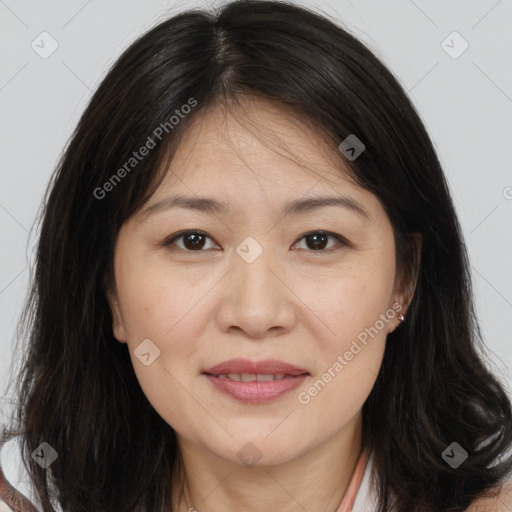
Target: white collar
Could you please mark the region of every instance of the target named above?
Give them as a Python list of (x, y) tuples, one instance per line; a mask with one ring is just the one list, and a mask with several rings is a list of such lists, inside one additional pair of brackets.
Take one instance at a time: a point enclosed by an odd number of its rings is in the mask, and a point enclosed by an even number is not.
[(374, 457), (372, 453), (369, 459), (366, 467), (365, 472), (352, 509), (352, 512), (373, 512), (377, 510), (377, 497), (371, 487), (371, 481)]

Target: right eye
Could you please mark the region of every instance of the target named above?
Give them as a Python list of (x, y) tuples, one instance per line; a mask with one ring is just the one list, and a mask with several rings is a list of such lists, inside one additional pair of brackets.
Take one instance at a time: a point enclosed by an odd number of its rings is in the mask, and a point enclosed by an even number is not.
[[(204, 247), (206, 239), (214, 240), (204, 232), (200, 230), (186, 230), (173, 235), (164, 241), (163, 245), (172, 251), (197, 252), (201, 252)], [(183, 240), (183, 246), (181, 247), (175, 243), (178, 240)]]

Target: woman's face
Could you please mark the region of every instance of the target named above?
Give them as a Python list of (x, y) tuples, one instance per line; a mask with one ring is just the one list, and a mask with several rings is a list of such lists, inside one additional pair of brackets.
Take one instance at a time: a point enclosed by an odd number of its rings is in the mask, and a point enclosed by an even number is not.
[[(306, 127), (300, 125), (282, 110), (254, 101), (250, 110), (251, 118), (268, 133), (273, 130), (302, 164), (268, 147), (230, 116), (225, 117), (220, 110), (212, 110), (190, 126), (160, 187), (138, 214), (129, 219), (120, 230), (115, 253), (115, 338), (127, 344), (134, 369), (145, 395), (162, 418), (188, 443), (234, 462), (261, 459), (261, 463), (274, 464), (290, 460), (319, 446), (360, 422), (362, 407), (375, 382), (383, 356), (386, 337), (398, 324), (400, 297), (395, 289), (395, 246), (391, 223), (377, 198), (351, 181), (336, 156), (337, 148), (329, 147)], [(338, 198), (338, 204), (311, 203), (311, 199)], [(245, 359), (245, 364), (227, 363), (222, 369), (212, 367), (234, 359)], [(177, 195), (188, 199), (188, 203), (170, 200)]]

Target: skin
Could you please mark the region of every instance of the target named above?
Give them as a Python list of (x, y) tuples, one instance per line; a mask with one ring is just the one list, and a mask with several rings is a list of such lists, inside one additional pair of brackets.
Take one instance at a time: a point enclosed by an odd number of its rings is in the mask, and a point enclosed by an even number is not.
[(498, 488), (493, 491), (493, 495), (483, 497), (476, 500), (467, 508), (467, 512), (510, 512), (512, 509), (512, 478), (508, 478), (507, 480), (498, 486)]
[[(387, 335), (399, 325), (398, 312), (306, 406), (298, 402), (298, 394), (309, 389), (349, 348), (358, 335), (399, 303), (405, 316), (414, 284), (400, 282), (395, 268), (395, 243), (391, 223), (377, 197), (352, 181), (335, 148), (328, 145), (312, 130), (296, 122), (285, 108), (254, 100), (247, 102), (244, 117), (265, 132), (278, 134), (280, 143), (273, 148), (222, 108), (211, 109), (190, 124), (162, 184), (141, 211), (129, 218), (120, 231), (115, 249), (115, 289), (110, 297), (114, 316), (114, 335), (119, 342), (127, 344), (137, 378), (147, 398), (164, 420), (175, 430), (185, 473), (187, 504), (200, 512), (245, 510), (251, 512), (265, 510), (325, 512), (335, 511), (344, 495), (361, 451), (362, 407), (373, 386), (382, 361)], [(234, 357), (282, 360), (306, 369), (310, 374), (298, 389), (265, 404), (245, 404), (217, 391), (201, 372), (208, 367)], [(176, 207), (146, 215), (144, 209), (177, 192), (189, 196), (207, 196), (228, 202), (231, 212), (211, 214)], [(361, 204), (369, 216), (367, 220), (348, 208), (332, 206), (284, 217), (278, 212), (283, 204), (302, 197), (344, 195)], [(184, 229), (205, 231), (208, 235), (201, 249), (188, 249), (186, 235), (165, 248), (164, 240)], [(235, 250), (248, 235), (255, 239), (264, 251), (249, 264)], [(160, 349), (160, 356), (146, 367), (133, 352), (147, 338)], [(320, 229), (344, 236), (347, 244), (328, 238), (324, 249), (314, 251), (314, 243), (303, 235)], [(249, 442), (256, 446), (262, 457), (252, 468), (243, 464), (236, 453)], [(187, 511), (188, 505), (175, 499), (173, 510)], [(281, 147), (287, 147), (298, 160), (282, 154)], [(175, 497), (179, 488), (176, 478), (172, 483)]]

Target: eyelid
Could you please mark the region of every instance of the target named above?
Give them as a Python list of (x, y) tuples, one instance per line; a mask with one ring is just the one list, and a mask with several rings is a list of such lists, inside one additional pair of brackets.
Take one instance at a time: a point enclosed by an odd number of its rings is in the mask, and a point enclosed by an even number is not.
[[(314, 234), (321, 234), (336, 239), (340, 246), (317, 251), (305, 249), (308, 253), (321, 254), (326, 254), (351, 244), (341, 235), (328, 231), (319, 229), (309, 231), (299, 236), (292, 245), (292, 248), (294, 246), (303, 239)], [(199, 229), (187, 229), (174, 234), (164, 240), (161, 245), (173, 251), (179, 251), (189, 253), (195, 253), (208, 252), (201, 249), (196, 251), (188, 250), (177, 247), (171, 247), (175, 241), (187, 234), (199, 234), (211, 240), (218, 245), (212, 237), (205, 232)]]
[(183, 230), (172, 235), (164, 239), (164, 241), (160, 244), (165, 247), (170, 248), (170, 250), (182, 251), (183, 252), (194, 253), (207, 252), (203, 250), (192, 251), (179, 248), (181, 247), (171, 248), (171, 247), (175, 241), (188, 234), (199, 234), (205, 237), (210, 239), (216, 243), (212, 237), (205, 232), (199, 229), (186, 229), (188, 230)]
[(329, 249), (319, 250), (318, 251), (305, 249), (308, 253), (317, 254), (328, 254), (341, 248), (351, 244), (341, 235), (329, 231), (318, 229), (320, 230), (315, 230), (309, 231), (299, 236), (293, 244), (293, 246), (295, 245), (304, 238), (311, 235), (316, 234), (326, 235), (327, 236), (336, 239), (338, 243), (338, 246), (330, 247)]

